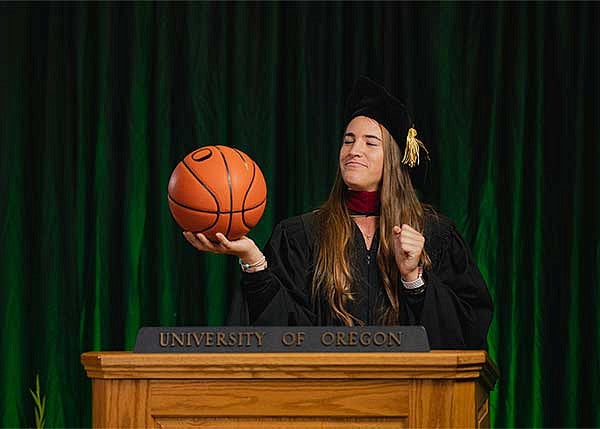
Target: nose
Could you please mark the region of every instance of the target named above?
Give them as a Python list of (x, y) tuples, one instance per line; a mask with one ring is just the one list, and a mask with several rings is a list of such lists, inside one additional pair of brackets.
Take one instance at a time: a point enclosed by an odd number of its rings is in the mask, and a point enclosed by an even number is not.
[(359, 156), (361, 155), (365, 145), (364, 144), (360, 139), (357, 139), (356, 141), (349, 145), (348, 155), (353, 156)]

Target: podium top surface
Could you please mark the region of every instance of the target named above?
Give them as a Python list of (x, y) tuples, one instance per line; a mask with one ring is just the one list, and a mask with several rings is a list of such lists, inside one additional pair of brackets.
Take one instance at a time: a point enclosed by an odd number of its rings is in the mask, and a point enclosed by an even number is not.
[(488, 390), (492, 389), (499, 375), (498, 369), (485, 351), (437, 350), (431, 352), (391, 353), (202, 353), (195, 354), (185, 353), (158, 354), (123, 352), (86, 352), (81, 355), (81, 361), (89, 378), (112, 379), (241, 379), (245, 378), (262, 379), (284, 378), (387, 379), (478, 379)]

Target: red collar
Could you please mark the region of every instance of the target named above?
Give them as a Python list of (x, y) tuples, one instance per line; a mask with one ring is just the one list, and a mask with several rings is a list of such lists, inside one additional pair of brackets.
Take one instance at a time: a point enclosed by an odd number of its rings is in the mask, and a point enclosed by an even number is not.
[(372, 215), (379, 214), (380, 195), (379, 191), (360, 191), (346, 190), (346, 204), (349, 210), (357, 214), (367, 214)]

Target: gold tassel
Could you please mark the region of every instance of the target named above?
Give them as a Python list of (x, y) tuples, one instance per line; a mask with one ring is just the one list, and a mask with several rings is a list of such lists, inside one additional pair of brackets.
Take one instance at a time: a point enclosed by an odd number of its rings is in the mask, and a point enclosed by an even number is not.
[(429, 154), (424, 144), (420, 140), (416, 138), (417, 132), (415, 128), (411, 127), (408, 132), (406, 140), (406, 145), (402, 163), (412, 168), (419, 164), (419, 148), (423, 149), (429, 158)]

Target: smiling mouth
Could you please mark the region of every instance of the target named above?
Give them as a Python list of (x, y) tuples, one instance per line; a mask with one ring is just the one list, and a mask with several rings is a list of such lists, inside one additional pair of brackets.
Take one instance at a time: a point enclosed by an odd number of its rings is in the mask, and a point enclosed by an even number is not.
[(362, 163), (355, 161), (349, 161), (343, 164), (346, 166), (353, 166), (366, 167), (366, 165)]

